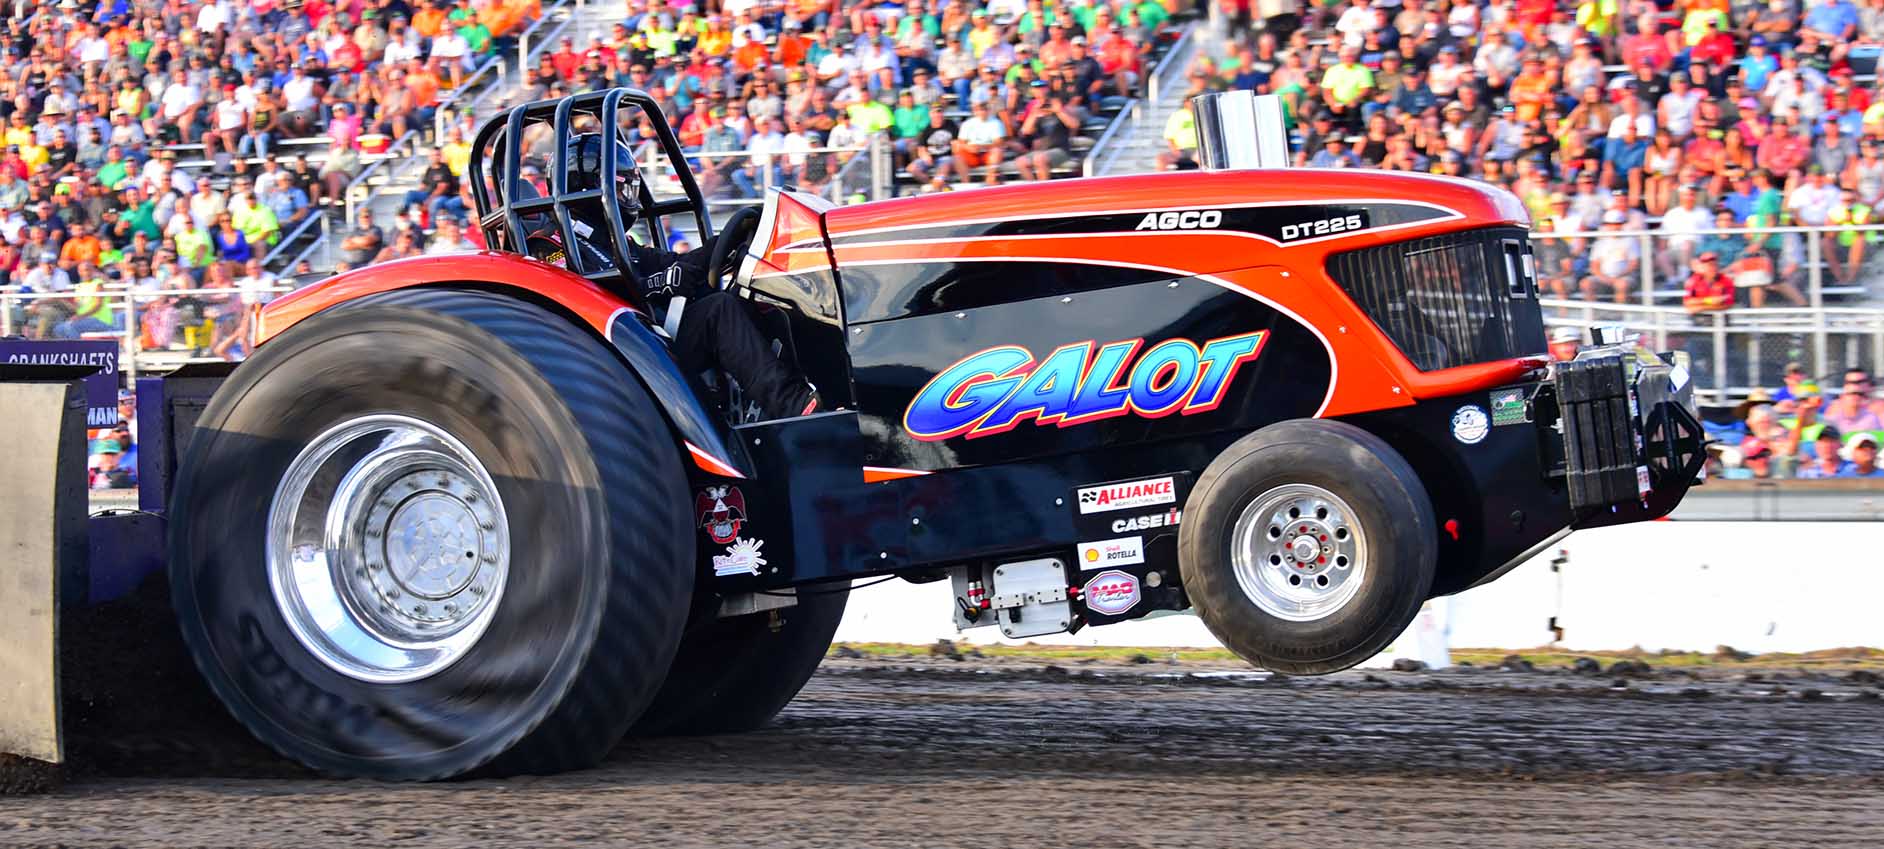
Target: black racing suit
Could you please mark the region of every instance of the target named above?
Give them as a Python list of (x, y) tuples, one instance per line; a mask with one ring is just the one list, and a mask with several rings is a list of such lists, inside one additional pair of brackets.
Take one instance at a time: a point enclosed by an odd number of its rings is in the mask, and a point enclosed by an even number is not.
[(814, 391), (797, 370), (774, 354), (766, 338), (759, 332), (745, 302), (729, 292), (712, 287), (706, 278), (716, 237), (687, 253), (674, 253), (630, 242), (631, 261), (645, 297), (652, 303), (666, 307), (671, 297), (684, 296), (686, 300), (672, 348), (679, 365), (690, 375), (714, 368), (731, 376), (769, 420), (806, 414), (813, 405)]

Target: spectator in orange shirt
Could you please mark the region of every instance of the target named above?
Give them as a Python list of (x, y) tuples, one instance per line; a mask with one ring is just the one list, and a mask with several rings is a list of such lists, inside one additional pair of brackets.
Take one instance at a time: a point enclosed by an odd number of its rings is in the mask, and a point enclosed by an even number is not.
[(796, 68), (803, 64), (808, 55), (809, 41), (801, 34), (801, 25), (795, 20), (788, 18), (783, 25), (783, 31), (776, 41), (776, 60), (779, 65), (788, 68)]
[(513, 35), (519, 28), (521, 10), (512, 5), (508, 0), (486, 0), (477, 8), (477, 20), (488, 29), (492, 38), (497, 39)]
[(412, 105), (421, 110), (432, 110), (438, 105), (438, 94), (443, 82), (434, 70), (422, 60), (414, 59), (408, 63), (406, 72), (405, 85), (411, 95)]
[(436, 36), (441, 32), (447, 21), (447, 13), (445, 9), (431, 3), (424, 3), (419, 10), (414, 13), (411, 20), (411, 24), (416, 31), (428, 41)]
[(61, 266), (69, 270), (76, 269), (88, 265), (97, 265), (103, 249), (102, 243), (89, 229), (88, 225), (82, 221), (74, 221), (69, 226), (69, 234), (59, 256)]
[(1537, 120), (1544, 106), (1548, 105), (1553, 99), (1555, 86), (1550, 73), (1544, 70), (1542, 59), (1533, 53), (1526, 56), (1522, 63), (1522, 70), (1510, 84), (1510, 98), (1515, 105), (1518, 120), (1527, 123)]

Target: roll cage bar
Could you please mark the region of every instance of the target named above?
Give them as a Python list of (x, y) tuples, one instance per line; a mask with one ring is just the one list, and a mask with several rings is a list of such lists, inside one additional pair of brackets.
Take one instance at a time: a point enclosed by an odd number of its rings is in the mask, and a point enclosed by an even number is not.
[[(666, 244), (665, 216), (691, 212), (703, 242), (714, 235), (706, 204), (674, 131), (669, 127), (657, 101), (641, 90), (620, 87), (518, 105), (484, 123), (474, 137), (467, 171), (480, 228), (490, 249), (529, 255), (525, 239), (543, 228), (527, 228), (525, 218), (551, 216), (562, 241), (568, 269), (616, 291), (630, 293), (639, 300), (639, 285), (634, 285), (628, 232), (633, 223), (613, 189), (618, 175), (616, 157), (602, 154), (600, 189), (573, 191), (569, 189), (569, 143), (576, 118), (587, 116), (629, 148), (620, 120), (623, 104), (639, 108), (647, 118), (682, 187), (685, 196), (656, 202), (645, 178), (640, 185), (642, 216), (657, 244)], [(553, 147), (548, 163), (549, 193), (540, 195), (531, 187), (519, 189), (524, 158), (522, 140), (527, 129), (547, 122), (553, 129)], [(572, 209), (584, 205), (598, 206), (610, 231), (605, 246), (613, 265), (608, 268), (597, 267), (583, 251), (573, 250), (577, 238)]]

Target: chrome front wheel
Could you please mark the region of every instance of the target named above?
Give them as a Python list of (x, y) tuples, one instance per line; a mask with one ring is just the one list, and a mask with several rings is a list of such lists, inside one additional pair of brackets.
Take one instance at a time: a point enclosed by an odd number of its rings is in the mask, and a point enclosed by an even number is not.
[(413, 682), (444, 670), (473, 647), (488, 626), (502, 596), (510, 564), (509, 526), (498, 490), (484, 466), (462, 442), (434, 424), (409, 416), (382, 414), (349, 419), (317, 435), (290, 463), (277, 486), (269, 514), (266, 559), (276, 605), (293, 634), (315, 658), (339, 673), (368, 683)]
[(1366, 578), (1365, 543), (1361, 527), (1353, 521), (1353, 511), (1345, 501), (1327, 489), (1307, 484), (1294, 483), (1278, 486), (1256, 497), (1236, 519), (1233, 531), (1232, 561), (1237, 583), (1247, 597), (1263, 611), (1278, 618), (1298, 622), (1316, 621), (1335, 613), (1353, 599)]

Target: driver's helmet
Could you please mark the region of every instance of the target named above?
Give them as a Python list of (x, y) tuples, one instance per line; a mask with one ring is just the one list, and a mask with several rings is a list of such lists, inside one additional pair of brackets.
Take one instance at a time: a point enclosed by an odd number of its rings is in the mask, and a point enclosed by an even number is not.
[[(602, 178), (603, 150), (610, 146), (601, 133), (576, 134), (570, 140), (568, 150), (569, 165), (568, 186), (571, 191), (587, 191), (597, 189)], [(615, 193), (620, 202), (624, 226), (630, 224), (639, 216), (641, 210), (640, 199), (642, 179), (632, 153), (626, 144), (617, 139), (612, 144), (616, 175)]]

